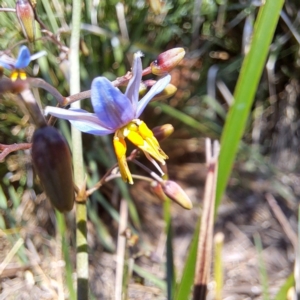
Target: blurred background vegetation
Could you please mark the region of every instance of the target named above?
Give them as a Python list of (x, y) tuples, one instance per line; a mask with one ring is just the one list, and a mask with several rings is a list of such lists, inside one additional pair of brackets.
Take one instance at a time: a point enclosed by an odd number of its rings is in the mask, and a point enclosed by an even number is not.
[[(89, 89), (93, 78), (101, 75), (113, 80), (129, 71), (133, 53), (140, 49), (145, 55), (143, 60), (144, 68), (162, 52), (173, 47), (184, 47), (187, 53), (183, 61), (172, 73), (172, 82), (179, 90), (168, 100), (152, 103), (143, 114), (143, 118), (150, 128), (171, 122), (175, 129), (174, 134), (161, 144), (169, 158), (168, 165), (170, 178), (178, 181), (186, 190), (195, 205), (193, 211), (185, 211), (173, 204), (172, 211), (174, 236), (173, 243), (175, 264), (180, 274), (202, 205), (201, 201), (206, 173), (203, 137), (219, 139), (243, 59), (248, 50), (254, 23), (261, 2), (241, 0), (163, 1), (156, 9), (157, 1), (98, 1), (84, 0), (82, 6), (80, 54), (82, 91)], [(299, 163), (299, 72), (300, 68), (299, 47), (299, 2), (290, 0), (285, 2), (251, 112), (226, 194), (216, 219), (216, 230), (224, 233), (224, 299), (261, 299), (263, 292), (255, 242), (253, 236), (258, 233), (262, 241), (262, 254), (269, 279), (268, 297), (273, 298), (292, 272), (295, 255), (292, 242), (266, 199), (266, 194), (276, 197), (279, 209), (296, 231), (298, 200), (300, 194)], [(45, 196), (32, 168), (30, 150), (11, 153), (0, 164), (0, 283), (0, 299), (55, 299), (63, 296), (73, 298), (66, 288), (61, 251), (69, 253), (68, 271), (71, 275), (74, 267), (74, 218), (71, 213), (67, 215), (67, 227), (63, 229), (63, 235), (58, 234), (55, 213)], [(120, 198), (128, 199), (139, 213), (138, 220), (131, 214), (131, 225), (135, 225), (133, 232), (139, 235), (139, 242), (133, 247), (127, 249), (129, 259), (134, 257), (136, 264), (128, 290), (129, 299), (165, 299), (163, 256), (165, 237), (161, 204), (152, 193), (148, 184), (139, 181), (131, 188), (118, 181), (105, 185), (100, 191), (93, 194), (88, 204), (91, 287), (91, 299), (113, 299), (114, 283), (114, 255), (118, 236), (119, 208)], [(26, 44), (32, 53), (45, 49), (48, 55), (31, 64), (27, 69), (29, 76), (42, 78), (59, 90), (62, 95), (68, 96), (68, 49), (70, 34), (72, 0), (36, 0), (37, 15), (47, 28), (42, 30), (38, 23), (35, 43), (26, 42), (15, 12), (0, 12), (0, 52), (16, 57), (20, 44)], [(0, 95), (0, 144), (8, 144), (30, 142), (34, 129), (25, 108), (15, 95)], [(110, 137), (95, 137), (83, 134), (85, 160), (88, 186), (92, 186), (115, 161)], [(53, 96), (40, 89), (33, 92), (41, 107), (57, 104)], [(14, 245), (18, 245), (17, 254), (3, 270), (1, 265)], [(70, 143), (70, 132), (66, 121), (58, 121), (56, 125)], [(0, 8), (15, 8), (15, 0), (1, 0)], [(83, 100), (82, 108), (91, 110), (90, 100)], [(144, 173), (140, 169), (130, 166), (135, 173)]]

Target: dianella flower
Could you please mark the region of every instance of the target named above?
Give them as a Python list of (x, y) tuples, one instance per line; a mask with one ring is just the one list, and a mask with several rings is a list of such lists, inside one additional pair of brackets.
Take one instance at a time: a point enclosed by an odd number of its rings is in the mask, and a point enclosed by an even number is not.
[(142, 77), (142, 71), (141, 52), (137, 52), (134, 56), (132, 71), (133, 75), (128, 84), (124, 95), (120, 90), (113, 86), (111, 82), (104, 77), (98, 77), (93, 80), (91, 88), (91, 99), (95, 114), (84, 110), (75, 108), (65, 109), (49, 106), (45, 108), (45, 115), (50, 114), (56, 117), (69, 120), (73, 126), (83, 132), (101, 136), (114, 133), (113, 143), (118, 162), (121, 175), (124, 181), (128, 181), (131, 185), (133, 183), (132, 176), (129, 170), (126, 159), (126, 152), (127, 148), (125, 138), (129, 140), (140, 149), (144, 152), (147, 158), (158, 167), (155, 160), (163, 164), (168, 157), (161, 149), (159, 144), (152, 132), (143, 121), (139, 119), (146, 106), (153, 97), (164, 90), (164, 88), (170, 83), (171, 76), (167, 75), (156, 82), (144, 97), (139, 102), (139, 89)]
[(31, 55), (29, 50), (26, 46), (22, 46), (19, 51), (17, 59), (13, 59), (9, 56), (5, 55), (0, 56), (0, 67), (11, 70), (13, 71), (10, 76), (13, 81), (14, 81), (18, 78), (22, 79), (26, 79), (26, 74), (24, 70), (29, 64), (31, 61), (39, 58), (42, 56), (46, 55), (46, 51), (41, 51), (32, 55)]

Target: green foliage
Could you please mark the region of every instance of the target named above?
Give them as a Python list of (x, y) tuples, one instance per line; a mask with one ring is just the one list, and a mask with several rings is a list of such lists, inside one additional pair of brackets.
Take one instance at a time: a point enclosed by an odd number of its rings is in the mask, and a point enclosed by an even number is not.
[(269, 49), (276, 27), (281, 9), (284, 1), (266, 1), (266, 4), (262, 6), (259, 12), (255, 26), (251, 44), (249, 52), (246, 56), (242, 66), (240, 74), (233, 97), (234, 102), (229, 111), (222, 134), (221, 141), (221, 148), (219, 166), (219, 173), (216, 200), (216, 209), (220, 203), (221, 198), (227, 184), (234, 160), (241, 139), (246, 125), (257, 88), (265, 64)]
[[(91, 0), (85, 0), (82, 4), (82, 14), (80, 38), (80, 71), (81, 90), (89, 89), (93, 78), (102, 75), (113, 80), (129, 71), (132, 54), (139, 49), (145, 53), (144, 67), (164, 50), (177, 46), (186, 47), (187, 58), (178, 69), (177, 85), (180, 92), (172, 98), (159, 103), (154, 102), (142, 117), (153, 126), (172, 122), (179, 137), (181, 133), (188, 138), (210, 137), (216, 139), (221, 138), (221, 146), (216, 211), (220, 203), (239, 149), (242, 137), (248, 142), (255, 116), (253, 105), (258, 98), (264, 98), (266, 83), (260, 81), (284, 1), (267, 0), (265, 5), (259, 8), (245, 2), (206, 0), (195, 14), (195, 2), (179, 0), (166, 2), (161, 15), (155, 15), (144, 1), (125, 1), (125, 20), (128, 32), (128, 37), (121, 31), (115, 5), (120, 1), (99, 1), (98, 5)], [(37, 24), (37, 41), (28, 45), (32, 51), (47, 50), (48, 56), (40, 59), (38, 64), (33, 63), (27, 70), (30, 75), (43, 78), (65, 96), (69, 95), (68, 50), (61, 47), (70, 45), (72, 10), (72, 0), (55, 1), (39, 0), (36, 7), (37, 14), (48, 30), (43, 29)], [(5, 162), (0, 164), (0, 175), (3, 180), (0, 184), (0, 229), (7, 230), (26, 226), (26, 219), (16, 219), (17, 211), (25, 201), (32, 201), (27, 195), (34, 190), (38, 196), (42, 191), (38, 181), (32, 181), (32, 167), (28, 167), (29, 155), (21, 151), (8, 156)], [(167, 277), (164, 281), (135, 264), (134, 271), (140, 276), (150, 281), (168, 295), (169, 299), (189, 299), (194, 274), (199, 226), (195, 224), (195, 231), (180, 282), (175, 285), (174, 245), (171, 233), (171, 214), (169, 208), (164, 219), (167, 226)], [(24, 108), (16, 96), (0, 95), (0, 143), (7, 144), (29, 142), (34, 129)], [(106, 192), (100, 190), (92, 194), (88, 209), (89, 220), (96, 229), (99, 242), (106, 251), (115, 251), (115, 243), (111, 228), (121, 220), (116, 203), (111, 201), (111, 185)], [(87, 187), (91, 188), (105, 173), (116, 162), (110, 137), (83, 137), (85, 171), (87, 175)], [(26, 43), (16, 16), (13, 12), (0, 12), (0, 49), (15, 57), (20, 43)], [(68, 228), (58, 213), (57, 222), (66, 264), (66, 279), (71, 299), (75, 298), (72, 279), (73, 263), (70, 254), (69, 236), (64, 234), (72, 232), (73, 228)], [(114, 186), (123, 198), (128, 201), (130, 220), (129, 226), (133, 232), (140, 232), (143, 224), (134, 200), (127, 185), (117, 180)], [(241, 44), (245, 18), (258, 12), (250, 49), (244, 58)], [(249, 157), (255, 167), (264, 163), (260, 154), (241, 144), (241, 160)], [(39, 88), (34, 94), (41, 107), (57, 104), (53, 96)], [(298, 45), (281, 53), (281, 47), (272, 50), (277, 59), (284, 59), (291, 54), (297, 57)], [(216, 86), (221, 81), (227, 86), (229, 94), (234, 90), (234, 102), (231, 106)], [(63, 121), (56, 124), (71, 145), (70, 127)], [(293, 284), (293, 278), (289, 277), (275, 299), (280, 299)], [(0, 7), (15, 7), (15, 0), (2, 0)], [(82, 109), (91, 110), (90, 100), (82, 100)], [(24, 247), (20, 256), (22, 261), (28, 261)], [(195, 31), (196, 17), (201, 17), (200, 27)], [(215, 76), (209, 76), (213, 66), (219, 68)], [(287, 67), (281, 71), (296, 77)], [(274, 190), (281, 189), (282, 185), (275, 182)], [(214, 90), (209, 87), (210, 81), (215, 81)], [(263, 103), (262, 109), (267, 110), (269, 103)], [(20, 237), (16, 235), (11, 239), (12, 244)], [(281, 196), (290, 191), (285, 186)], [(104, 213), (109, 224), (102, 220)], [(56, 42), (51, 39), (51, 33), (56, 37)], [(50, 229), (48, 240), (52, 239)]]

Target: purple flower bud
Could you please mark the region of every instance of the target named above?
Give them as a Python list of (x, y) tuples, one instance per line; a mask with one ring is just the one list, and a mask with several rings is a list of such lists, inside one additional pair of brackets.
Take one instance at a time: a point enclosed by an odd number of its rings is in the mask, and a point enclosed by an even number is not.
[(66, 142), (60, 133), (53, 127), (49, 126), (45, 126), (36, 130), (33, 136), (32, 147), (32, 159), (35, 170), (39, 177), (46, 194), (55, 208), (62, 212), (70, 211), (73, 207), (74, 204), (75, 194), (72, 173), (72, 167), (70, 151)]
[(17, 0), (16, 3), (16, 13), (21, 26), (23, 31), (24, 36), (32, 43), (35, 39), (35, 17), (33, 8), (29, 2), (28, 0)]
[(174, 48), (162, 53), (161, 53), (155, 61), (150, 64), (151, 70), (153, 74), (158, 75), (163, 75), (171, 71), (174, 67), (178, 65), (178, 64), (183, 58), (185, 54), (185, 50), (182, 48)]
[(191, 201), (187, 195), (184, 191), (177, 183), (173, 181), (168, 180), (161, 183), (162, 184), (162, 188), (164, 192), (169, 198), (177, 203), (184, 208), (189, 210), (192, 209), (193, 206)]
[(160, 200), (164, 202), (164, 201), (168, 200), (168, 198), (164, 192), (160, 183), (156, 181), (152, 181), (151, 184), (151, 188), (153, 192)]
[(163, 124), (165, 125), (154, 127), (152, 130), (153, 133), (157, 140), (160, 142), (171, 135), (174, 131), (174, 127), (170, 124)]

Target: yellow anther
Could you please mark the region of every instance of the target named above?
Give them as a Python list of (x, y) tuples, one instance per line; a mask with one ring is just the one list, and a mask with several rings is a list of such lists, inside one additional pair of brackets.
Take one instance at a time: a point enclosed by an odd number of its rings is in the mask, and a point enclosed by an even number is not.
[(19, 73), (19, 75), (20, 79), (25, 80), (27, 77), (26, 73), (24, 71), (20, 70)]
[(126, 182), (128, 181), (129, 184), (133, 184), (133, 181), (132, 176), (128, 167), (128, 165), (126, 159), (126, 153), (127, 147), (124, 139), (116, 135), (121, 134), (117, 131), (114, 137), (113, 141), (114, 147), (118, 162), (119, 166), (120, 173), (122, 177), (122, 179)]
[(11, 73), (10, 77), (12, 81), (16, 81), (19, 78), (23, 80), (25, 80), (27, 78), (26, 73), (22, 70), (15, 70)]
[(127, 147), (124, 139), (120, 138), (116, 136), (115, 136), (113, 140), (115, 151), (117, 157), (120, 157), (126, 154)]
[(16, 70), (15, 70), (11, 73), (10, 77), (12, 81), (16, 81), (17, 80), (19, 76), (19, 72)]
[(138, 130), (138, 125), (132, 122), (131, 122), (125, 127), (130, 131), (132, 131), (137, 132)]
[(152, 132), (147, 126), (145, 123), (146, 122), (141, 121), (138, 127), (138, 130), (142, 137), (145, 138), (149, 137), (153, 137), (153, 133)]
[(136, 132), (130, 131), (127, 136), (127, 137), (132, 143), (138, 147), (140, 147), (144, 145), (144, 139)]
[(125, 138), (127, 138), (136, 146), (144, 152), (149, 160), (149, 154), (153, 158), (159, 162), (164, 165), (165, 161), (168, 157), (162, 150), (158, 142), (153, 133), (147, 126), (144, 122), (138, 119), (134, 119), (129, 123), (127, 125), (116, 131), (113, 142), (114, 144), (115, 151), (119, 165), (120, 172), (123, 180), (133, 184), (132, 176), (129, 170), (126, 159), (126, 154), (127, 146), (126, 148)]

